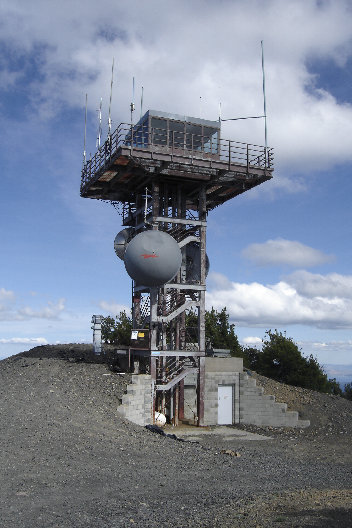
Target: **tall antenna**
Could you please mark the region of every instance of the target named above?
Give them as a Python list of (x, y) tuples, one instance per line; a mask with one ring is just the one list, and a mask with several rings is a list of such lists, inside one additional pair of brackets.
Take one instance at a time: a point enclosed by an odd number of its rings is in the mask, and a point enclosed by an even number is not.
[(100, 98), (100, 102), (98, 112), (98, 130), (96, 144), (96, 148), (100, 148), (101, 143), (102, 127), (102, 98)]
[(133, 76), (132, 85), (132, 101), (130, 105), (131, 117), (131, 124), (133, 124), (133, 112), (135, 109), (134, 99), (135, 95), (135, 79)]
[[(231, 121), (243, 120), (252, 119), (259, 119), (264, 118), (265, 128), (265, 150), (267, 147), (267, 122), (266, 105), (265, 82), (264, 58), (264, 52), (263, 41), (261, 41), (262, 57), (262, 66), (263, 88), (264, 110), (264, 115), (256, 116), (237, 117), (235, 118), (223, 119), (221, 116), (221, 111), (220, 114), (219, 120), (220, 122)], [(221, 102), (220, 104), (220, 110), (221, 108)]]
[(87, 94), (86, 92), (85, 109), (85, 118), (84, 135), (84, 142), (83, 159), (83, 165), (85, 165), (86, 161), (86, 134), (87, 116)]
[(221, 100), (219, 103), (219, 121), (221, 124), (222, 116), (222, 111)]
[(267, 122), (266, 103), (265, 84), (265, 77), (264, 58), (264, 51), (263, 40), (261, 41), (262, 59), (262, 66), (263, 86), (263, 96), (264, 110), (264, 114), (265, 134), (265, 148), (267, 148)]
[(147, 224), (147, 213), (148, 197), (148, 189), (149, 188), (145, 187), (145, 201), (144, 218), (144, 223)]
[(112, 67), (111, 85), (110, 92), (109, 110), (108, 121), (108, 141), (109, 139), (110, 141), (112, 124), (111, 119), (111, 111), (112, 95), (113, 81), (114, 63), (114, 58), (113, 56)]
[(143, 112), (143, 93), (144, 89), (142, 85), (141, 94), (141, 102), (140, 115), (140, 119), (142, 118)]

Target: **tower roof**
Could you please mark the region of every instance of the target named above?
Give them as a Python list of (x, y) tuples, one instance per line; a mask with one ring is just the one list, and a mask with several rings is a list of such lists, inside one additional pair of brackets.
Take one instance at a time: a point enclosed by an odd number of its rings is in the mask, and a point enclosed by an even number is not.
[(208, 127), (219, 129), (221, 128), (221, 123), (219, 120), (213, 121), (200, 118), (177, 114), (170, 113), (158, 110), (154, 110), (150, 109), (144, 114), (138, 122), (137, 125), (145, 123), (149, 117), (153, 117), (170, 120), (189, 123), (190, 124), (202, 125)]

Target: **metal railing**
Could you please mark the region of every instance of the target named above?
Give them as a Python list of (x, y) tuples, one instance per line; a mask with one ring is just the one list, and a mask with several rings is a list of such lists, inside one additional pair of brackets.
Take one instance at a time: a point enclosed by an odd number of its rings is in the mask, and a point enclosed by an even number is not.
[(156, 378), (157, 384), (166, 384), (176, 377), (182, 372), (188, 369), (197, 367), (196, 360), (192, 357), (165, 357), (164, 361), (161, 364), (158, 360), (156, 371)]
[(172, 158), (184, 158), (187, 164), (190, 160), (194, 165), (194, 160), (207, 160), (210, 166), (216, 166), (216, 164), (226, 164), (228, 170), (239, 165), (249, 168), (273, 169), (273, 149), (253, 144), (249, 144), (232, 140), (222, 139), (212, 136), (202, 136), (180, 131), (174, 131), (144, 126), (133, 127), (129, 124), (121, 123), (118, 127), (98, 150), (93, 157), (86, 162), (82, 169), (81, 187), (83, 187), (93, 179), (97, 172), (110, 164), (111, 159), (115, 157), (121, 147), (127, 147), (137, 158), (139, 151), (148, 151), (153, 154), (170, 154)]

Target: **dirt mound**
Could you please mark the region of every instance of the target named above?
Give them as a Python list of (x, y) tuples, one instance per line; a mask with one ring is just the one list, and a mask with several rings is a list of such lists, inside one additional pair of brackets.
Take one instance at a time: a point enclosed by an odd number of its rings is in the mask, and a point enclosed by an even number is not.
[[(111, 370), (109, 361), (94, 356), (89, 345), (57, 345), (38, 347), (0, 362), (0, 431), (1, 439), (0, 462), (0, 493), (2, 525), (11, 528), (111, 528), (134, 526), (142, 528), (177, 527), (207, 528), (268, 527), (280, 522), (282, 526), (328, 526), (331, 519), (341, 528), (349, 528), (352, 514), (350, 501), (352, 484), (351, 438), (350, 433), (352, 403), (344, 400), (281, 385), (271, 380), (260, 379), (267, 392), (282, 398), (297, 410), (299, 401), (305, 416), (313, 420), (312, 434), (293, 430), (269, 431), (272, 440), (241, 441), (238, 437), (207, 435), (199, 442), (178, 442), (168, 437), (154, 434), (121, 418), (116, 410), (131, 376)], [(347, 434), (337, 432), (340, 422), (334, 415), (348, 411), (345, 424)], [(229, 450), (240, 453), (239, 457), (221, 454)], [(333, 435), (328, 434), (330, 421), (334, 424)]]
[(299, 417), (303, 419), (309, 419), (312, 425), (304, 431), (305, 436), (330, 435), (352, 435), (352, 418), (351, 414), (352, 402), (338, 396), (326, 394), (298, 387), (287, 385), (258, 374), (252, 370), (250, 373), (257, 381), (257, 385), (263, 387), (265, 394), (270, 394), (275, 396), (277, 402), (286, 403), (288, 406), (288, 410), (295, 410), (299, 412)]

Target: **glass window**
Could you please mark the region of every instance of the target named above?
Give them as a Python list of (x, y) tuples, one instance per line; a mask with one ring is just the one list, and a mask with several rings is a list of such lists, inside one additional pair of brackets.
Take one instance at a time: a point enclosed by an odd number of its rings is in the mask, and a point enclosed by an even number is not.
[(185, 140), (184, 133), (185, 123), (176, 121), (169, 120), (169, 145), (174, 147), (177, 148), (184, 148), (184, 144)]
[(187, 148), (191, 150), (202, 150), (203, 141), (202, 132), (202, 127), (203, 126), (194, 124), (188, 123), (187, 122), (186, 129), (186, 140)]
[(203, 151), (209, 153), (214, 154), (218, 153), (218, 131), (219, 130), (206, 127), (204, 127), (204, 146)]
[(153, 143), (156, 145), (161, 145), (166, 146), (167, 144), (167, 120), (158, 118), (152, 117), (151, 122), (151, 126), (153, 130), (152, 135), (153, 133)]

